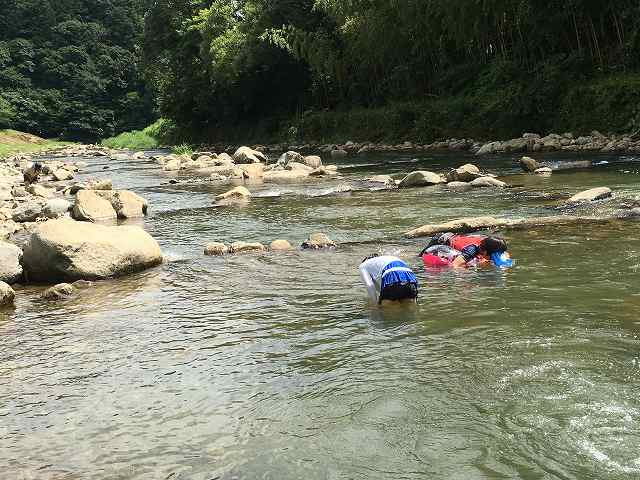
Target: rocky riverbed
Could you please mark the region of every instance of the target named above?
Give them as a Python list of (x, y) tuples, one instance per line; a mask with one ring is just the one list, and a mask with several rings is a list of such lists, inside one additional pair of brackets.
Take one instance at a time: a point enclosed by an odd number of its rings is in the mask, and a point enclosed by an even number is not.
[[(89, 147), (40, 158), (74, 175), (59, 181), (47, 172), (39, 184), (54, 196), (22, 195), (17, 159), (3, 167), (15, 181), (4, 204), (11, 233), (2, 245), (2, 272), (14, 269), (6, 306), (0, 310), (0, 414), (5, 432), (0, 441), (0, 477), (246, 478), (321, 478), (330, 464), (354, 477), (411, 478), (438, 477), (453, 468), (474, 478), (498, 471), (503, 477), (540, 478), (553, 471), (575, 472), (575, 477), (617, 478), (637, 473), (634, 433), (640, 424), (636, 372), (638, 235), (633, 210), (638, 207), (640, 161), (632, 154), (577, 155), (557, 152), (526, 153), (539, 168), (525, 172), (522, 153), (480, 156), (470, 152), (351, 152), (339, 158), (328, 152), (298, 150), (303, 159), (318, 153), (323, 166), (336, 164), (336, 173), (276, 181), (243, 177), (211, 180), (213, 173), (187, 167), (197, 159), (181, 157), (179, 170), (165, 170), (160, 159), (169, 152), (111, 152)], [(517, 264), (513, 270), (424, 271), (415, 255), (423, 247), (423, 236), (442, 229), (495, 231), (507, 238)], [(356, 270), (361, 258), (375, 251), (400, 255), (418, 272), (422, 292), (415, 310), (381, 311), (369, 306)], [(30, 203), (52, 200), (69, 202), (60, 219), (37, 215), (35, 221), (15, 222), (12, 212)], [(288, 173), (288, 163), (276, 167), (283, 151), (260, 150), (268, 161), (232, 165)], [(209, 165), (225, 151), (208, 148)], [(551, 168), (552, 175), (533, 173), (540, 168)], [(30, 281), (18, 269), (35, 274)]]

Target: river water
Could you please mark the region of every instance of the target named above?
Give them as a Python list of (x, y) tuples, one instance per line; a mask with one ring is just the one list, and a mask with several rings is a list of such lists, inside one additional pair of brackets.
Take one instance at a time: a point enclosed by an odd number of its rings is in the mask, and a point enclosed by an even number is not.
[[(169, 182), (153, 162), (89, 159), (85, 176), (112, 178), (116, 187), (132, 189), (150, 200), (150, 213), (143, 225), (160, 243), (167, 259), (163, 266), (127, 278), (99, 283), (71, 299), (52, 303), (39, 300), (37, 287), (19, 291), (15, 310), (0, 312), (0, 478), (13, 479), (452, 479), (640, 479), (640, 232), (635, 221), (504, 232), (517, 263), (513, 270), (424, 271), (415, 256), (423, 242), (403, 239), (404, 231), (426, 223), (485, 214), (514, 216), (555, 214), (552, 194), (574, 193), (595, 186), (611, 186), (620, 197), (639, 198), (640, 160), (632, 157), (597, 157), (611, 163), (590, 169), (559, 172), (548, 178), (520, 175), (512, 157), (483, 159), (480, 166), (504, 176), (518, 189), (451, 193), (442, 188), (326, 194), (340, 184), (351, 184), (373, 173), (394, 173), (422, 168), (443, 171), (475, 159), (461, 155), (424, 155), (420, 160), (397, 154), (346, 159), (341, 179), (303, 184), (252, 186), (256, 196), (247, 207), (212, 208), (213, 196), (229, 188), (209, 183)], [(356, 269), (362, 257), (376, 251), (401, 255), (418, 271), (422, 291), (416, 308), (381, 309), (369, 305)], [(269, 241), (284, 237), (297, 245), (314, 231), (323, 231), (341, 244), (335, 251), (301, 251), (219, 258), (202, 256), (207, 241)]]

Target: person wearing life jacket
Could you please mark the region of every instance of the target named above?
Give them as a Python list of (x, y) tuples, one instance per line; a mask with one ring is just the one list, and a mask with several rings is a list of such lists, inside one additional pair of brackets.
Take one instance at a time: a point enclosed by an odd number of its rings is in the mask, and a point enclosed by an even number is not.
[(427, 266), (433, 261), (431, 255), (443, 259), (444, 263), (454, 267), (460, 267), (487, 264), (491, 262), (500, 267), (511, 267), (513, 263), (508, 252), (508, 245), (504, 239), (497, 237), (481, 235), (458, 235), (448, 232), (433, 236), (430, 241), (420, 255)]
[(42, 165), (38, 162), (34, 162), (29, 164), (23, 173), (23, 178), (26, 187), (38, 181), (42, 169)]
[(413, 271), (400, 258), (393, 256), (381, 256), (376, 253), (365, 258), (359, 267), (360, 275), (366, 286), (370, 299), (374, 302), (380, 304), (387, 301), (393, 302), (410, 301), (416, 302), (418, 294), (418, 281)]

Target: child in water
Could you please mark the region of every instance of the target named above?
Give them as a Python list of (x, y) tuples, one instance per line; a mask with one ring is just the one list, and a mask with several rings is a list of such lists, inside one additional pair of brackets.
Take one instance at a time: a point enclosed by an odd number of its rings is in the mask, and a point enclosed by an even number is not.
[(448, 232), (434, 236), (420, 254), (427, 266), (444, 266), (449, 265), (455, 268), (459, 267), (472, 266), (487, 264), (491, 262), (500, 267), (512, 267), (512, 262), (508, 251), (508, 246), (505, 240), (498, 237), (479, 235), (458, 235)]
[(388, 301), (396, 302), (407, 301), (415, 302), (418, 295), (418, 281), (413, 271), (400, 259), (394, 256), (381, 256), (376, 253), (365, 258), (362, 262), (359, 268), (361, 277), (367, 288), (371, 300), (379, 304)]

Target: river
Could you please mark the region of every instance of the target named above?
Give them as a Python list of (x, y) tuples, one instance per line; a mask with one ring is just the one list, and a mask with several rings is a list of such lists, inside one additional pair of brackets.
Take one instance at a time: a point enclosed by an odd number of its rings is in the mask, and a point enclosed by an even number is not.
[[(67, 301), (47, 302), (39, 299), (40, 288), (18, 290), (15, 310), (0, 312), (0, 479), (331, 479), (640, 479), (640, 232), (636, 221), (504, 232), (516, 262), (514, 270), (423, 271), (416, 256), (423, 242), (402, 238), (405, 231), (426, 223), (485, 214), (513, 216), (554, 214), (548, 194), (573, 193), (595, 186), (610, 186), (618, 196), (640, 197), (640, 159), (632, 157), (596, 157), (609, 163), (592, 169), (557, 172), (550, 178), (521, 175), (513, 157), (496, 157), (476, 162), (520, 188), (453, 193), (439, 187), (398, 191), (362, 191), (324, 196), (331, 188), (375, 174), (425, 169), (442, 171), (476, 159), (459, 154), (426, 154), (414, 161), (409, 153), (346, 158), (341, 179), (304, 184), (252, 186), (255, 196), (247, 207), (212, 208), (212, 199), (229, 187), (203, 182), (170, 184), (154, 162), (92, 158), (84, 176), (113, 179), (115, 187), (133, 190), (150, 200), (150, 213), (143, 225), (160, 243), (167, 261), (160, 267), (119, 280), (100, 282)], [(370, 306), (356, 271), (361, 258), (374, 251), (403, 255), (418, 272), (422, 290), (417, 307), (382, 309)], [(208, 241), (262, 241), (284, 238), (298, 245), (313, 231), (322, 231), (341, 244), (336, 250), (204, 258), (203, 247)]]

